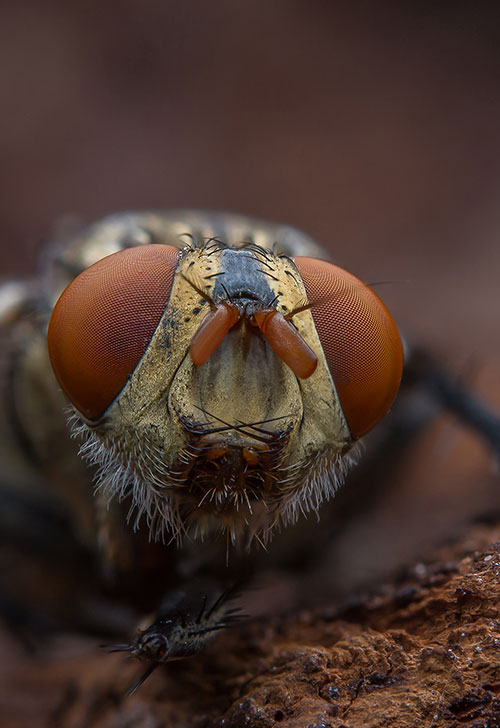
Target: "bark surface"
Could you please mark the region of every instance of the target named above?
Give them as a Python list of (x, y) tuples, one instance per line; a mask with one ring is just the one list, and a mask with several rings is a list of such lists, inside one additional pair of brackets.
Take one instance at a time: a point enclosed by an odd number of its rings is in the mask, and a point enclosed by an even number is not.
[(159, 669), (133, 698), (123, 697), (141, 669), (137, 662), (126, 662), (121, 655), (102, 655), (93, 641), (68, 634), (30, 656), (6, 630), (1, 633), (1, 710), (3, 728), (27, 726), (54, 728), (96, 728), (181, 726), (197, 728), (218, 728), (224, 726), (266, 728), (281, 725), (291, 728), (353, 728), (387, 726), (406, 728), (421, 726), (492, 728), (500, 724), (500, 558), (500, 527), (479, 525), (469, 529), (457, 543), (440, 550), (429, 564), (418, 563), (402, 577), (373, 593), (364, 593), (342, 606), (326, 604), (282, 617), (255, 619), (223, 635), (199, 657)]

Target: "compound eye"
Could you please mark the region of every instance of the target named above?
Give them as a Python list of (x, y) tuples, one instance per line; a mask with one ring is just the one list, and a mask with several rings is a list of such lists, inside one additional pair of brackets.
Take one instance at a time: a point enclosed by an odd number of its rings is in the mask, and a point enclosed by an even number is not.
[(99, 418), (113, 401), (126, 383), (148, 346), (169, 300), (180, 251), (176, 247), (165, 245), (143, 245), (115, 253), (100, 260), (77, 276), (62, 293), (54, 308), (48, 329), (48, 347), (52, 367), (62, 389), (77, 410), (90, 420)]
[(295, 257), (294, 261), (302, 278), (308, 298), (312, 305), (311, 312), (347, 423), (354, 438), (361, 437), (374, 427), (388, 412), (398, 391), (403, 369), (403, 352), (401, 340), (396, 326), (387, 308), (370, 287), (346, 271), (328, 262), (308, 257)]

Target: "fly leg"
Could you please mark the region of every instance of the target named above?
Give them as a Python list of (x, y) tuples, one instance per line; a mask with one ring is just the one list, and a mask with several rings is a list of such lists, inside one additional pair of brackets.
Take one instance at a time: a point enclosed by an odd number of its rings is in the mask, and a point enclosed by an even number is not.
[(405, 370), (405, 385), (416, 385), (427, 394), (438, 407), (451, 413), (466, 427), (471, 429), (484, 440), (498, 458), (500, 454), (500, 416), (481, 400), (462, 382), (450, 374), (438, 361), (423, 350), (417, 350), (411, 354)]
[(110, 652), (124, 652), (144, 663), (146, 668), (130, 688), (127, 694), (132, 695), (157, 668), (170, 662), (194, 656), (201, 652), (217, 633), (231, 626), (243, 617), (239, 607), (234, 605), (234, 600), (238, 594), (233, 587), (214, 596), (214, 588), (205, 584), (197, 584), (188, 590), (180, 589), (170, 593), (160, 606), (156, 619), (146, 629), (139, 629), (136, 636), (129, 642), (104, 647)]

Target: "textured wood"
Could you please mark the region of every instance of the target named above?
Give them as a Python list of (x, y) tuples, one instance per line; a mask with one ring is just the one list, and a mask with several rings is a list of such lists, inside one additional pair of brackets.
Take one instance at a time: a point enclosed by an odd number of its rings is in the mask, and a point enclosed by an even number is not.
[(94, 728), (136, 726), (147, 728), (166, 726), (270, 728), (281, 724), (295, 728), (421, 727), (494, 726), (500, 725), (500, 545), (488, 545), (500, 537), (499, 526), (477, 526), (468, 530), (458, 542), (440, 550), (429, 564), (420, 563), (376, 593), (359, 595), (356, 603), (302, 610), (286, 618), (258, 619), (223, 636), (199, 657), (158, 670), (131, 699), (123, 696), (139, 671), (139, 665), (125, 662), (120, 655), (101, 655), (94, 642), (69, 635), (45, 646), (36, 656), (28, 655), (4, 630), (1, 635), (1, 710), (3, 727)]

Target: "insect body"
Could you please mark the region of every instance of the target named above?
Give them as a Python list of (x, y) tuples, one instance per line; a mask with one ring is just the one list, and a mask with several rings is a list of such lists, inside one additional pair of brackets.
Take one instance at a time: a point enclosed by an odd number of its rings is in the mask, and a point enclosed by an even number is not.
[[(389, 410), (399, 385), (403, 362), (401, 340), (390, 314), (372, 289), (350, 274), (322, 258), (318, 245), (295, 230), (232, 215), (213, 215), (188, 211), (162, 214), (142, 213), (111, 217), (90, 228), (59, 251), (50, 262), (44, 313), (38, 313), (37, 330), (43, 332), (54, 302), (48, 333), (50, 360), (59, 385), (73, 406), (72, 431), (84, 440), (80, 451), (97, 471), (98, 502), (124, 502), (138, 529), (144, 520), (148, 536), (154, 539), (226, 533), (231, 541), (267, 540), (276, 526), (294, 521), (299, 513), (316, 508), (334, 493), (349, 461), (347, 453)], [(37, 370), (31, 374), (53, 412), (64, 401), (49, 367), (43, 344), (24, 354), (26, 370)], [(31, 405), (25, 402), (13, 408), (19, 431), (40, 451), (29, 415)], [(75, 486), (79, 500), (91, 501), (89, 486)], [(116, 514), (112, 507), (103, 517), (109, 529)], [(57, 300), (64, 282), (77, 274)]]
[(172, 661), (190, 657), (199, 652), (216, 633), (230, 626), (236, 621), (240, 620), (242, 616), (238, 607), (229, 607), (226, 602), (232, 598), (232, 591), (224, 592), (209, 602), (206, 592), (199, 603), (194, 603), (192, 590), (187, 594), (181, 591), (170, 595), (168, 602), (161, 606), (156, 620), (145, 629), (139, 629), (137, 636), (129, 643), (107, 646), (108, 652), (124, 652), (147, 664), (147, 668), (129, 691), (129, 695), (133, 694), (158, 666), (166, 664)]

